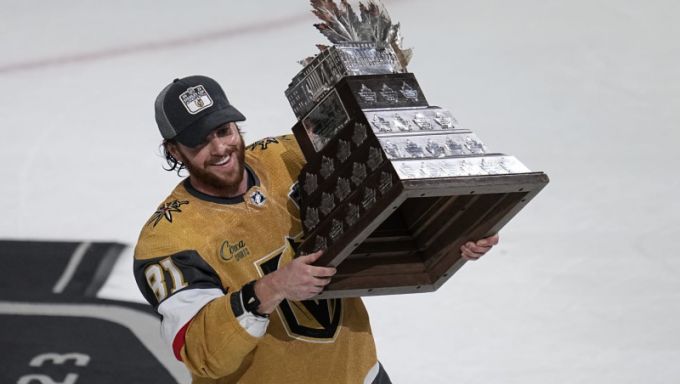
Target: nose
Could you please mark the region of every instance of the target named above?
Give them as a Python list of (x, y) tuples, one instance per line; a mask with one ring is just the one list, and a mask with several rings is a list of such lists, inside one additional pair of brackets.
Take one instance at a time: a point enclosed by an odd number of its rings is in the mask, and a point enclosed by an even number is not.
[(227, 137), (221, 137), (216, 135), (212, 135), (209, 139), (208, 144), (210, 149), (210, 153), (214, 155), (223, 155), (226, 148), (229, 144), (229, 141)]

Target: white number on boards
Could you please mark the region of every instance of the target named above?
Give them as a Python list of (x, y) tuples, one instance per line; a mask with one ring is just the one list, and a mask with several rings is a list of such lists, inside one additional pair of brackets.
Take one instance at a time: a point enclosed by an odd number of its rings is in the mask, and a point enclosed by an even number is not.
[[(41, 367), (47, 362), (56, 365), (60, 365), (64, 364), (68, 361), (73, 361), (75, 366), (84, 367), (90, 362), (90, 356), (79, 353), (67, 353), (63, 354), (53, 353), (45, 353), (34, 357), (30, 362), (28, 366), (35, 367)], [(34, 383), (45, 384), (75, 384), (79, 376), (75, 373), (68, 373), (63, 381), (56, 381), (52, 378), (43, 374), (31, 374), (20, 377), (16, 384), (30, 384)]]

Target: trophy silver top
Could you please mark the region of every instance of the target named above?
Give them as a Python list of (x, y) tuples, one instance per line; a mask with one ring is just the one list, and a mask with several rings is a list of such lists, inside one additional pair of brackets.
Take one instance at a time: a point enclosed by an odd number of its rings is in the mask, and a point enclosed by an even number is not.
[[(341, 0), (340, 7), (332, 0), (311, 0), (313, 12), (322, 22), (314, 25), (331, 43), (336, 44), (355, 42), (374, 42), (379, 50), (387, 47), (391, 47), (404, 71), (412, 55), (412, 49), (402, 49), (401, 45), (403, 40), (400, 34), (400, 23), (393, 23), (386, 9), (379, 0), (368, 0), (365, 4), (359, 1), (359, 9), (357, 13), (346, 0)], [(307, 65), (313, 58), (308, 58), (300, 62), (303, 66)], [(318, 46), (323, 50), (325, 46)]]
[(317, 46), (322, 50), (318, 55), (299, 61), (305, 67), (294, 77), (285, 93), (298, 119), (305, 115), (333, 86), (345, 76), (390, 74), (404, 72), (412, 54), (411, 49), (401, 49), (402, 39), (399, 32), (399, 23), (393, 24), (384, 6), (374, 0), (370, 0), (365, 4), (359, 2), (359, 11), (355, 12), (347, 1), (343, 0), (339, 6), (332, 0), (312, 0), (313, 12), (322, 22), (314, 26), (332, 42), (333, 46)]

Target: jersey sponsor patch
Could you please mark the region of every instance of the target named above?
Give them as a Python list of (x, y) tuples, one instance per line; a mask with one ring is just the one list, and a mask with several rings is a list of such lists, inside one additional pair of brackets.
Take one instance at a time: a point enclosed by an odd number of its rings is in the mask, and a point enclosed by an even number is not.
[(246, 257), (250, 255), (251, 253), (244, 240), (242, 240), (231, 242), (228, 240), (226, 240), (221, 243), (220, 249), (219, 256), (221, 260), (226, 261), (230, 261), (232, 260), (239, 261)]
[(182, 93), (179, 97), (182, 103), (187, 110), (191, 114), (196, 114), (201, 111), (206, 109), (213, 105), (213, 101), (203, 85), (199, 85), (194, 87), (189, 87), (186, 91)]

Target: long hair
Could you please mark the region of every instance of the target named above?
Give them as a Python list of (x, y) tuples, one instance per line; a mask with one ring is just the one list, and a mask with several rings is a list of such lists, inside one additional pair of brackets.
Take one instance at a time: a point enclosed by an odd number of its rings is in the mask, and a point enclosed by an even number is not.
[(165, 139), (161, 144), (161, 150), (166, 162), (168, 166), (167, 169), (164, 165), (163, 169), (167, 171), (176, 171), (177, 175), (181, 177), (181, 172), (187, 168), (184, 163), (173, 156), (168, 148), (169, 146), (175, 144), (175, 139)]

